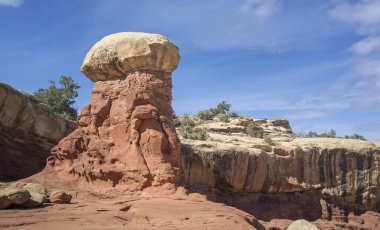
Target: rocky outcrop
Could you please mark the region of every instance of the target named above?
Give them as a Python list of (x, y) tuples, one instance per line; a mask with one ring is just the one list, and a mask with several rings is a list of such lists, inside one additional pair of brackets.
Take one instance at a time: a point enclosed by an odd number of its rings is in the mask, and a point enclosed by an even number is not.
[(45, 167), (46, 159), (49, 155), (50, 149), (58, 143), (58, 141), (74, 130), (76, 126), (75, 122), (69, 121), (54, 113), (50, 108), (33, 97), (22, 93), (6, 84), (0, 83), (0, 177), (0, 181), (10, 181), (30, 176), (40, 171)]
[(92, 186), (105, 189), (116, 187), (124, 190), (133, 191), (142, 190), (149, 187), (158, 187), (171, 190), (180, 178), (180, 144), (173, 123), (173, 111), (171, 106), (172, 94), (172, 86), (171, 73), (177, 65), (179, 58), (178, 49), (168, 40), (160, 35), (137, 33), (121, 33), (106, 37), (96, 44), (88, 53), (81, 69), (91, 80), (96, 81), (91, 98), (91, 104), (85, 107), (78, 119), (78, 129), (62, 140), (53, 150), (44, 174), (58, 174), (66, 179), (81, 182), (85, 186)]
[[(267, 143), (262, 139), (250, 137), (243, 133), (208, 132), (209, 138), (205, 141), (182, 139), (182, 161), (185, 183), (192, 187), (212, 190), (211, 197), (224, 201), (232, 205), (236, 205), (252, 213), (258, 218), (303, 218), (347, 219), (349, 211), (367, 210), (380, 211), (380, 148), (374, 143), (365, 141), (334, 138), (288, 138), (285, 142), (278, 138), (273, 146)], [(310, 208), (305, 212), (304, 205), (309, 204)], [(236, 126), (232, 122), (230, 126)], [(200, 127), (205, 125), (199, 123)]]
[(289, 230), (319, 230), (316, 226), (305, 220), (297, 220), (290, 224), (286, 229)]

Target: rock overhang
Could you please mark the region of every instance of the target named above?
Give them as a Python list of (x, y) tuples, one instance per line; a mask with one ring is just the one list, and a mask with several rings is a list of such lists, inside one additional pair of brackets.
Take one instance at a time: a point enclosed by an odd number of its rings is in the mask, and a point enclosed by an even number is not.
[(105, 37), (95, 44), (86, 55), (82, 65), (81, 70), (88, 78), (94, 82), (99, 81), (112, 80), (124, 77), (128, 73), (139, 70), (158, 71), (171, 73), (175, 70), (179, 62), (180, 57), (178, 48), (170, 40), (163, 36), (158, 34), (152, 34), (136, 32), (122, 32), (120, 33), (112, 34)]

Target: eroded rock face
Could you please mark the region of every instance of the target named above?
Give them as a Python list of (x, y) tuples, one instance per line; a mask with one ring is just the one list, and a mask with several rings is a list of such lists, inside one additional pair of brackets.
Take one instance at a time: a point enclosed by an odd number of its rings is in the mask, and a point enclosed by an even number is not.
[[(205, 189), (211, 191), (210, 198), (244, 209), (260, 219), (268, 220), (272, 218), (299, 219), (300, 218), (348, 221), (350, 212), (360, 213), (370, 210), (380, 212), (380, 149), (376, 143), (366, 141), (334, 138), (282, 138), (281, 130), (277, 130), (274, 137), (275, 145), (267, 144), (263, 139), (250, 137), (242, 132), (230, 133), (223, 131), (236, 126), (233, 122), (225, 123), (222, 129), (208, 129), (215, 126), (212, 122), (208, 124), (200, 124), (196, 127), (204, 127), (210, 137), (206, 141), (192, 140), (182, 138), (182, 165), (184, 173), (184, 182), (191, 187)], [(273, 130), (268, 128), (266, 132)]]
[[(168, 40), (161, 36), (145, 34), (146, 35), (126, 33), (126, 34), (111, 35), (110, 39), (106, 38), (94, 46), (87, 56), (82, 69), (87, 74), (88, 65), (102, 72), (107, 71), (107, 78), (96, 82), (92, 93), (91, 104), (84, 108), (78, 120), (78, 129), (64, 139), (53, 149), (46, 172), (52, 171), (62, 173), (85, 183), (105, 188), (116, 187), (131, 191), (141, 190), (150, 187), (165, 186), (170, 189), (180, 178), (180, 150), (179, 141), (173, 123), (173, 111), (171, 106), (172, 94), (172, 86), (171, 73), (167, 70), (173, 70), (177, 64), (178, 58), (171, 65), (172, 67), (168, 69), (158, 65), (151, 66), (152, 63), (163, 63), (158, 51), (142, 58), (138, 49), (133, 45), (154, 40), (152, 49), (165, 50), (169, 47), (176, 47), (172, 44), (167, 44)], [(125, 73), (115, 73), (114, 59), (109, 59), (107, 55), (103, 57), (101, 53), (108, 51), (108, 47), (118, 47), (122, 43), (124, 48), (117, 52), (117, 56), (129, 56), (125, 63), (132, 63), (129, 58), (140, 60), (140, 64), (134, 65), (138, 69), (119, 70)], [(91, 80), (98, 79), (97, 73), (92, 72), (87, 75)], [(99, 55), (92, 54), (95, 50)], [(89, 61), (88, 57), (96, 58)], [(178, 49), (177, 53), (171, 55), (178, 56)], [(145, 70), (140, 70), (143, 65)], [(118, 39), (114, 40), (115, 35)]]
[(64, 137), (76, 128), (75, 122), (66, 120), (53, 112), (48, 106), (43, 104), (31, 96), (25, 95), (17, 90), (5, 84), (0, 83), (0, 181), (9, 181), (24, 178), (32, 175), (40, 171), (45, 167), (46, 159), (50, 153), (50, 149), (54, 146)]

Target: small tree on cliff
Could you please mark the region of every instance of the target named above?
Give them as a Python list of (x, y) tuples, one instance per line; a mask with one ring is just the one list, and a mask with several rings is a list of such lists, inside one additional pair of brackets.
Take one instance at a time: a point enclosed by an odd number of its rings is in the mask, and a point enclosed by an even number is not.
[(61, 87), (57, 87), (55, 81), (49, 79), (50, 86), (46, 89), (41, 88), (34, 92), (34, 96), (41, 101), (46, 104), (50, 106), (53, 110), (53, 111), (67, 119), (76, 120), (77, 116), (77, 110), (71, 106), (75, 103), (74, 97), (75, 99), (78, 95), (77, 89), (81, 87), (76, 83), (73, 80), (70, 76), (62, 76), (58, 82)]

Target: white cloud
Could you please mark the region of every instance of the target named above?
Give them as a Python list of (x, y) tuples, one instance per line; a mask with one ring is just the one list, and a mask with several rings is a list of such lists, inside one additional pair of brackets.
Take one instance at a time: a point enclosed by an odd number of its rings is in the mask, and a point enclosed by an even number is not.
[(281, 8), (281, 7), (280, 3), (276, 0), (245, 0), (241, 5), (240, 9), (243, 15), (248, 16), (252, 16), (260, 20), (265, 20), (271, 17), (277, 13)]
[(370, 36), (352, 45), (349, 50), (357, 54), (362, 55), (366, 55), (380, 50), (380, 36)]
[[(90, 37), (99, 37), (103, 35), (120, 31), (144, 31), (164, 34), (176, 42), (186, 43), (198, 47), (211, 50), (219, 50), (235, 48), (263, 48), (278, 52), (301, 48), (316, 48), (321, 43), (345, 30), (339, 23), (326, 16), (327, 4), (310, 3), (306, 1), (297, 1), (293, 4), (285, 4), (280, 0), (241, 0), (229, 1), (223, 0), (205, 1), (201, 0), (183, 1), (168, 0), (158, 1), (142, 0), (138, 1), (118, 0), (106, 1), (96, 0), (94, 6), (93, 18), (91, 18), (92, 25), (89, 29)], [(143, 16), (145, 20), (135, 20)], [(314, 7), (319, 7), (316, 11)]]
[(352, 69), (353, 73), (360, 76), (369, 77), (380, 77), (380, 59), (374, 59), (369, 58), (358, 61), (358, 63), (354, 65)]
[(22, 0), (0, 0), (0, 6), (9, 6), (16, 7), (20, 6), (23, 2)]
[(342, 21), (346, 22), (351, 23), (357, 26), (357, 31), (362, 34), (375, 34), (380, 32), (380, 0), (360, 0), (356, 3), (352, 4), (348, 1), (338, 1), (334, 8), (329, 11), (330, 15)]

